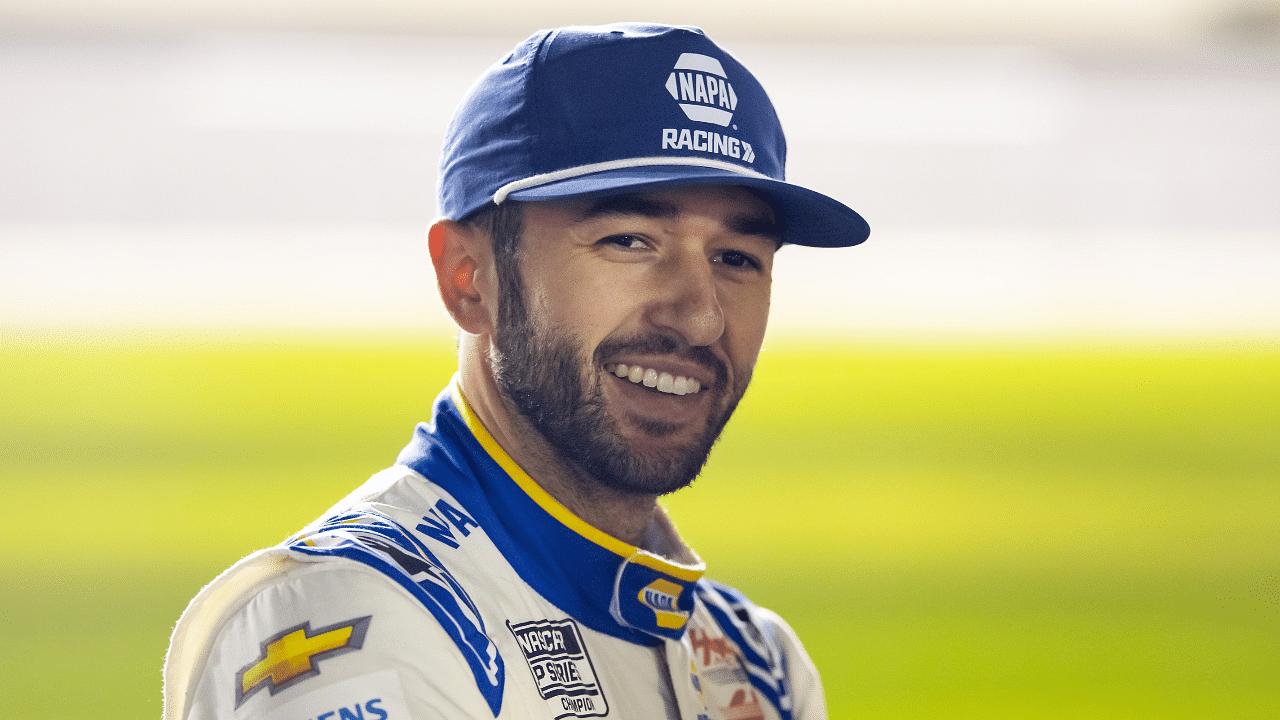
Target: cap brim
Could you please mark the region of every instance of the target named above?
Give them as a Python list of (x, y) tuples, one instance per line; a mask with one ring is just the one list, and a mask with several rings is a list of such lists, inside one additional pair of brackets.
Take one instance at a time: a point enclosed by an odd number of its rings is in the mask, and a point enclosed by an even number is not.
[(779, 214), (783, 229), (783, 240), (788, 243), (818, 247), (846, 247), (859, 244), (869, 237), (869, 225), (858, 213), (837, 200), (802, 187), (760, 176), (746, 175), (724, 169), (694, 166), (663, 165), (611, 169), (555, 181), (511, 192), (506, 198), (521, 201), (534, 201), (614, 194), (621, 192), (694, 185), (736, 185), (758, 189), (770, 196)]

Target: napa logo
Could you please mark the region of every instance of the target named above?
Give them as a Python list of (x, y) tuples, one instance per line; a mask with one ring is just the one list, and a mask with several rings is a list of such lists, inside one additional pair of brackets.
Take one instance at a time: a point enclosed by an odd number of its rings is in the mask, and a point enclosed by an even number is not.
[(730, 124), (738, 101), (735, 91), (718, 59), (697, 53), (683, 53), (679, 57), (665, 84), (667, 91), (677, 101), (687, 117), (693, 121), (714, 124), (725, 128)]
[(660, 628), (677, 629), (682, 628), (687, 621), (687, 614), (678, 609), (678, 600), (682, 591), (681, 586), (663, 579), (657, 579), (640, 590), (638, 597), (641, 603), (653, 610), (656, 616), (656, 623)]

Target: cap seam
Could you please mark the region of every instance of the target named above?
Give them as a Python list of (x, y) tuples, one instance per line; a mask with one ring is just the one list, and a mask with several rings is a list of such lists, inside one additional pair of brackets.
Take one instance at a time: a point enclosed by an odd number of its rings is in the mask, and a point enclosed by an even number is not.
[(664, 166), (685, 166), (724, 170), (749, 177), (772, 180), (768, 175), (732, 163), (706, 158), (690, 157), (654, 156), (652, 157), (630, 158), (608, 161), (561, 169), (524, 178), (508, 183), (497, 190), (493, 196), (493, 202), (498, 205), (502, 204), (511, 193), (595, 173), (621, 169)]
[[(542, 106), (535, 91), (536, 85), (535, 75), (540, 77), (546, 58), (550, 51), (550, 45), (561, 30), (557, 28), (547, 32), (535, 49), (525, 80), (524, 95), (531, 108), (530, 124), (536, 138), (544, 137)], [(534, 143), (529, 156), (531, 163), (530, 170), (538, 170), (544, 167), (541, 143)]]

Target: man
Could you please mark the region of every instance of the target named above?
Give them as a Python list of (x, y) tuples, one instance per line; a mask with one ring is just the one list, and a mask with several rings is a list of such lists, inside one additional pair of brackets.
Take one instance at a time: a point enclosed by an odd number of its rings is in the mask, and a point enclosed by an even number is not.
[(849, 246), (866, 239), (868, 227), (855, 212), (828, 197), (782, 182), (785, 141), (767, 95), (743, 66), (694, 28), (627, 24), (542, 31), (482, 76), (458, 110), (447, 134), (439, 183), (441, 216), (427, 236), (440, 293), (459, 330), (459, 372), (396, 462), (282, 545), (250, 555), (201, 591), (176, 626), (166, 666), (165, 717), (397, 720), (404, 718), (824, 718), (825, 708), (817, 673), (790, 627), (733, 590), (706, 580), (702, 560), (682, 542), (655, 498), (691, 483), (749, 382), (765, 330), (774, 252), (782, 242), (821, 246)]

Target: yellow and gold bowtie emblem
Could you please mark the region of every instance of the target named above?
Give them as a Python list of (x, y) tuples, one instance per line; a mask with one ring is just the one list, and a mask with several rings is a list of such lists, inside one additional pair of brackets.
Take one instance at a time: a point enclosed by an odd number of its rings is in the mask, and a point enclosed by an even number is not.
[(258, 658), (239, 671), (236, 682), (236, 706), (241, 705), (250, 696), (266, 686), (272, 696), (297, 682), (320, 673), (316, 661), (361, 648), (372, 616), (364, 616), (311, 631), (309, 621), (285, 630), (261, 643), (262, 651)]

